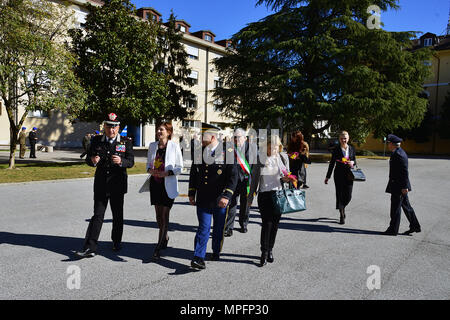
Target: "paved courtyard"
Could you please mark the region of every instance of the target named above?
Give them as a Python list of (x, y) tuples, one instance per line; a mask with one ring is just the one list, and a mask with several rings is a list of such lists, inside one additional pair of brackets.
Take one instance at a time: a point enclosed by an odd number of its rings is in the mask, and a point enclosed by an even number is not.
[[(249, 232), (245, 234), (238, 232), (224, 241), (221, 261), (208, 261), (206, 270), (194, 271), (189, 267), (193, 252), (193, 245), (197, 222), (195, 210), (184, 196), (177, 198), (171, 214), (169, 247), (160, 261), (155, 263), (151, 259), (158, 233), (154, 210), (149, 204), (149, 193), (139, 194), (138, 189), (145, 179), (143, 175), (129, 177), (129, 192), (126, 196), (123, 249), (117, 254), (111, 250), (111, 211), (107, 211), (101, 235), (98, 255), (93, 259), (74, 260), (72, 250), (80, 250), (93, 207), (93, 179), (85, 179), (0, 185), (0, 299), (191, 299), (195, 300), (304, 299), (450, 299), (450, 178), (450, 160), (438, 159), (410, 159), (410, 173), (413, 189), (410, 198), (422, 227), (422, 232), (411, 236), (400, 235), (396, 237), (380, 235), (389, 224), (389, 195), (384, 193), (388, 172), (388, 161), (361, 159), (358, 164), (366, 172), (367, 182), (354, 184), (353, 201), (349, 204), (346, 225), (338, 225), (338, 213), (335, 209), (334, 185), (323, 183), (328, 164), (312, 164), (308, 169), (307, 211), (284, 216), (281, 221), (274, 252), (275, 262), (260, 269), (257, 265), (259, 258), (260, 217), (255, 202), (250, 215)], [(181, 175), (181, 193), (186, 195), (188, 175)], [(409, 229), (403, 214), (400, 231)], [(73, 277), (79, 275), (79, 283)]]

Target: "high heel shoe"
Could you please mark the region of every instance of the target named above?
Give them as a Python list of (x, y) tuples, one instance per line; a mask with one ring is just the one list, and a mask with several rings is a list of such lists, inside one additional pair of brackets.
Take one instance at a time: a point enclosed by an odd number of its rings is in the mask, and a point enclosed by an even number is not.
[(168, 244), (169, 238), (169, 237), (163, 241), (161, 245), (161, 249), (166, 249)]
[(260, 267), (262, 267), (266, 265), (267, 263), (268, 254), (267, 252), (263, 252), (261, 255), (259, 266)]
[(152, 256), (154, 260), (155, 259), (156, 260), (160, 258), (160, 248), (161, 247), (157, 246), (154, 251)]

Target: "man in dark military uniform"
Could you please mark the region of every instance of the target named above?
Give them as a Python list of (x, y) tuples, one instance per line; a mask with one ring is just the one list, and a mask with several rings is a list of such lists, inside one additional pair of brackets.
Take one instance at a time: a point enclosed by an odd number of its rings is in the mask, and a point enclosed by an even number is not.
[(120, 250), (123, 230), (123, 216), (124, 194), (127, 193), (127, 173), (126, 169), (134, 167), (134, 161), (133, 146), (131, 140), (125, 137), (119, 136), (119, 119), (114, 113), (110, 113), (104, 122), (104, 134), (95, 136), (92, 140), (86, 159), (87, 164), (96, 168), (94, 184), (94, 214), (91, 219), (88, 227), (82, 252), (77, 252), (76, 255), (81, 258), (91, 257), (95, 256), (97, 249), (97, 244), (104, 218), (108, 202), (110, 202), (113, 219), (112, 238), (114, 251)]
[(191, 262), (191, 266), (196, 269), (203, 269), (206, 267), (204, 262), (208, 240), (210, 235), (211, 221), (213, 218), (212, 252), (213, 250), (212, 260), (219, 260), (223, 241), (223, 234), (226, 218), (228, 205), (234, 193), (237, 182), (237, 172), (236, 167), (231, 160), (231, 163), (227, 161), (227, 157), (232, 159), (233, 153), (227, 155), (222, 149), (223, 144), (217, 140), (217, 131), (210, 130), (204, 133), (202, 144), (204, 149), (203, 153), (202, 164), (197, 164), (193, 163), (191, 167), (189, 183), (189, 200), (191, 204), (197, 206), (197, 214), (199, 222), (199, 226), (194, 241), (194, 257)]
[(37, 132), (36, 134), (37, 128), (35, 127), (34, 126), (32, 130), (29, 134), (30, 152), (30, 158), (36, 158), (35, 152), (36, 150), (36, 144), (38, 139), (37, 136)]
[(420, 232), (421, 228), (414, 211), (409, 202), (408, 193), (411, 189), (409, 178), (408, 165), (408, 157), (404, 150), (400, 146), (402, 139), (394, 135), (391, 134), (387, 136), (388, 148), (392, 153), (389, 164), (390, 168), (389, 173), (389, 181), (386, 190), (386, 192), (391, 194), (391, 204), (390, 215), (391, 219), (389, 228), (384, 233), (387, 235), (397, 235), (399, 230), (401, 214), (401, 210), (402, 208), (410, 224), (409, 226), (409, 230), (404, 233), (409, 235), (414, 232)]
[(245, 131), (239, 128), (234, 131), (234, 147), (227, 146), (227, 151), (234, 152), (234, 160), (237, 168), (236, 169), (238, 173), (238, 179), (236, 189), (233, 195), (225, 227), (225, 238), (233, 235), (234, 223), (237, 211), (238, 196), (240, 205), (239, 214), (239, 223), (241, 228), (241, 232), (246, 233), (249, 217), (248, 195), (250, 187), (251, 167), (249, 163), (249, 146), (246, 139)]

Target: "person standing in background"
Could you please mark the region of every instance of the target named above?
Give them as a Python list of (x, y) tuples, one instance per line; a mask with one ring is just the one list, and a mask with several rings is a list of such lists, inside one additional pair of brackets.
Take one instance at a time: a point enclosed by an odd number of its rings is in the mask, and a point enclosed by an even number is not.
[(297, 188), (309, 188), (306, 184), (306, 166), (309, 161), (309, 146), (305, 140), (304, 142), (304, 135), (299, 131), (295, 131), (297, 132), (292, 133), (290, 143), (289, 141), (288, 147), (289, 165), (293, 175), (297, 176), (298, 184)]
[(82, 145), (84, 150), (82, 154), (81, 153), (80, 158), (83, 158), (87, 153), (90, 147), (91, 139), (92, 138), (90, 133), (86, 133), (84, 137), (83, 136)]
[(36, 153), (36, 144), (38, 139), (37, 136), (37, 128), (35, 127), (34, 126), (32, 130), (29, 134), (30, 150), (30, 158), (36, 158), (35, 151)]
[(26, 127), (22, 127), (22, 129), (20, 133), (19, 134), (20, 153), (19, 157), (20, 159), (24, 159), (26, 150)]

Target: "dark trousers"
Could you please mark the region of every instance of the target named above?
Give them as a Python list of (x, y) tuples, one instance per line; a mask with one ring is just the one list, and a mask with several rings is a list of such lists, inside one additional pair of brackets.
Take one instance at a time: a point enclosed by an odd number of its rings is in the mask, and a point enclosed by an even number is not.
[(36, 143), (30, 143), (30, 158), (34, 158), (36, 157), (35, 152), (36, 147)]
[(234, 229), (234, 224), (237, 212), (237, 205), (238, 201), (237, 199), (239, 196), (239, 203), (240, 207), (239, 212), (239, 223), (242, 228), (246, 228), (248, 224), (249, 220), (249, 212), (247, 190), (247, 181), (243, 180), (238, 182), (235, 192), (232, 199), (225, 227), (225, 231), (232, 230)]
[(336, 176), (335, 174), (334, 179), (336, 194), (336, 209), (344, 209), (350, 202), (352, 198), (353, 182), (354, 181), (350, 181), (345, 177), (340, 175)]
[(94, 214), (90, 221), (86, 234), (84, 246), (84, 250), (88, 249), (88, 248), (95, 252), (97, 249), (97, 245), (103, 222), (106, 209), (109, 201), (110, 202), (113, 219), (113, 225), (111, 239), (116, 244), (120, 244), (122, 240), (123, 228), (123, 216), (124, 194), (115, 194), (110, 196), (106, 196), (103, 198), (94, 198)]
[(274, 246), (279, 223), (281, 216), (280, 214), (275, 213), (274, 204), (272, 198), (274, 192), (270, 191), (271, 192), (259, 192), (258, 197), (258, 205), (260, 212), (262, 220), (262, 225), (260, 242), (261, 246), (261, 251), (264, 252), (272, 251)]
[(404, 195), (400, 194), (391, 194), (391, 204), (390, 215), (391, 219), (390, 223), (389, 230), (396, 234), (398, 233), (400, 225), (401, 215), (402, 208), (408, 220), (410, 225), (409, 224), (410, 229), (420, 229), (420, 225), (415, 214), (414, 210), (411, 206), (409, 201), (408, 194)]

